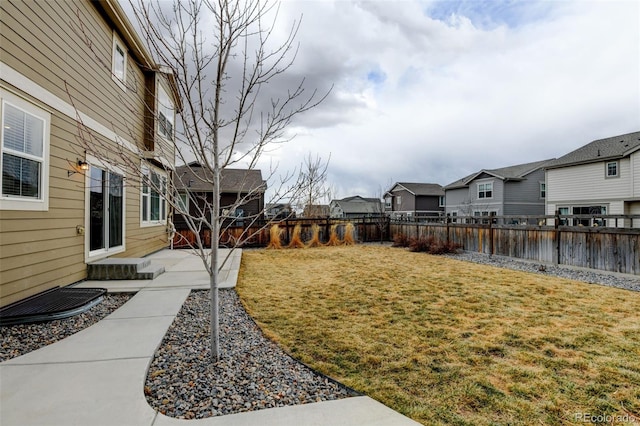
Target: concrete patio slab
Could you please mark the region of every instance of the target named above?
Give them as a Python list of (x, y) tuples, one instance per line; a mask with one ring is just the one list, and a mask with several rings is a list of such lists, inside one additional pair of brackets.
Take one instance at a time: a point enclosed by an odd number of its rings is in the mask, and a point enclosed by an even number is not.
[(357, 426), (365, 425), (372, 426), (416, 426), (418, 423), (400, 414), (380, 403), (368, 397), (362, 396), (324, 402), (268, 409), (211, 418), (192, 420), (185, 420), (170, 418), (159, 413), (152, 426), (183, 426), (187, 425), (200, 426), (281, 426), (285, 425), (306, 426), (324, 426), (328, 425)]
[(151, 425), (157, 413), (147, 404), (142, 388), (150, 359), (146, 358), (134, 359), (129, 358), (119, 360), (67, 363), (50, 363), (23, 365), (0, 364), (0, 398), (1, 402), (0, 423), (4, 426), (16, 426), (45, 425), (49, 426), (126, 425)]

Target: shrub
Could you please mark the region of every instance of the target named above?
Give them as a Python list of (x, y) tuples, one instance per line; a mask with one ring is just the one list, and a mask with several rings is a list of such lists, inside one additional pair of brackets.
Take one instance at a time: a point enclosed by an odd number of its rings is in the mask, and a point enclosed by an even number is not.
[(335, 225), (331, 225), (330, 232), (330, 236), (328, 242), (325, 244), (328, 246), (337, 246), (342, 244), (342, 243), (337, 233), (337, 229), (338, 225), (334, 224)]
[(290, 242), (288, 246), (288, 248), (304, 248), (305, 246), (304, 242), (302, 241), (301, 234), (301, 228), (300, 224), (296, 224), (293, 231), (293, 235)]
[(355, 229), (354, 225), (350, 222), (346, 224), (345, 229), (345, 234), (343, 239), (343, 243), (346, 245), (351, 245), (355, 244), (354, 234), (355, 230)]
[(417, 238), (411, 238), (409, 242), (409, 249), (413, 252), (424, 252), (435, 255), (451, 253), (456, 253), (461, 246), (455, 243), (438, 240), (432, 236), (426, 237), (422, 236)]
[(393, 242), (392, 246), (395, 247), (409, 247), (410, 239), (407, 235), (401, 233), (399, 234), (395, 234), (393, 238)]

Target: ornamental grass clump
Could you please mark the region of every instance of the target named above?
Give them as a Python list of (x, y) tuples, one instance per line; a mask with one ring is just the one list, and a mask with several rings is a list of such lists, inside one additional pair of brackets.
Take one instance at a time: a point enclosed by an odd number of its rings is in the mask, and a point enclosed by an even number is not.
[(330, 234), (327, 244), (326, 242), (326, 246), (337, 246), (342, 245), (342, 241), (340, 239), (338, 235), (337, 230), (338, 225), (336, 224), (335, 224), (331, 226), (330, 230)]
[(312, 237), (307, 243), (307, 247), (319, 247), (323, 246), (322, 242), (320, 240), (320, 228), (317, 224), (313, 224), (311, 227), (312, 233)]
[(288, 248), (304, 248), (305, 246), (304, 242), (302, 241), (301, 234), (301, 226), (300, 224), (296, 224), (294, 228), (292, 237), (290, 242), (288, 246)]
[(345, 233), (343, 243), (346, 245), (353, 245), (355, 244), (354, 233), (355, 229), (354, 225), (350, 222), (346, 224), (345, 229)]
[(281, 241), (282, 230), (280, 228), (277, 224), (271, 227), (269, 232), (270, 234), (270, 239), (267, 248), (272, 249), (282, 249), (283, 247)]

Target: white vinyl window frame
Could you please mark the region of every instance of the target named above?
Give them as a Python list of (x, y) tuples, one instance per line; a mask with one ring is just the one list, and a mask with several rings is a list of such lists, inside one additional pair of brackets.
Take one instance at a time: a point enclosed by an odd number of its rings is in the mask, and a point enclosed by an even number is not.
[(618, 161), (610, 161), (605, 163), (605, 178), (609, 179), (612, 178), (618, 178), (620, 175), (620, 166)]
[[(0, 165), (3, 172), (0, 176), (0, 210), (44, 211), (48, 211), (49, 205), (50, 129), (51, 113), (20, 97), (6, 91), (0, 90), (1, 125), (0, 130), (0, 142), (1, 146)], [(21, 196), (17, 194), (5, 194), (3, 181), (6, 177), (4, 171), (6, 155), (37, 164), (39, 169), (37, 196)], [(11, 123), (7, 119), (7, 115), (14, 113), (13, 119), (20, 118), (16, 115), (22, 115), (26, 126), (28, 121), (41, 125), (41, 146), (37, 153), (27, 152), (26, 145), (24, 150), (18, 150), (5, 142), (11, 131)], [(25, 126), (25, 139), (28, 131)]]
[(147, 164), (143, 164), (141, 169), (140, 196), (140, 223), (142, 227), (166, 225), (168, 213), (167, 205), (167, 192), (168, 178), (167, 173)]
[(493, 182), (485, 182), (481, 183), (477, 183), (477, 198), (480, 199), (492, 199), (493, 197)]
[(158, 81), (157, 88), (157, 132), (160, 136), (169, 141), (174, 141), (175, 123), (175, 105), (160, 83)]
[(113, 34), (112, 51), (112, 65), (111, 72), (113, 81), (124, 91), (126, 91), (127, 63), (128, 58), (127, 49), (114, 30)]
[(546, 183), (544, 182), (540, 182), (539, 185), (539, 198), (542, 199), (546, 199)]

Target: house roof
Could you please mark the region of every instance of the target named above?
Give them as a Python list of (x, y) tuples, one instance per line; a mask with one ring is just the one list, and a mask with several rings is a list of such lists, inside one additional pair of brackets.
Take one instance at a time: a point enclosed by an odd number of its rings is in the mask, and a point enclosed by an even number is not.
[(640, 131), (622, 135), (610, 137), (593, 141), (551, 162), (545, 167), (549, 169), (563, 167), (580, 164), (583, 164), (623, 158), (640, 149)]
[(387, 192), (390, 193), (397, 189), (402, 189), (406, 190), (416, 196), (444, 196), (444, 191), (442, 186), (438, 184), (430, 183), (416, 183), (402, 182), (398, 182), (393, 185), (393, 187)]
[(510, 180), (522, 180), (529, 174), (543, 167), (554, 160), (543, 160), (540, 161), (515, 165), (496, 169), (483, 169), (451, 183), (443, 188), (447, 190), (468, 187), (469, 183), (482, 174), (488, 174), (505, 181)]
[[(257, 169), (222, 169), (221, 174), (221, 193), (236, 193), (265, 192), (266, 188), (266, 182), (262, 179), (261, 170)], [(196, 161), (189, 164), (177, 167), (175, 172), (174, 183), (177, 189), (188, 189), (194, 192), (212, 192), (212, 187), (213, 177), (211, 171), (207, 168), (203, 168)]]
[(371, 214), (380, 213), (382, 210), (382, 204), (381, 200), (374, 198), (366, 198), (358, 196), (349, 197), (339, 200), (332, 200), (331, 205), (338, 205), (344, 213), (359, 214)]

